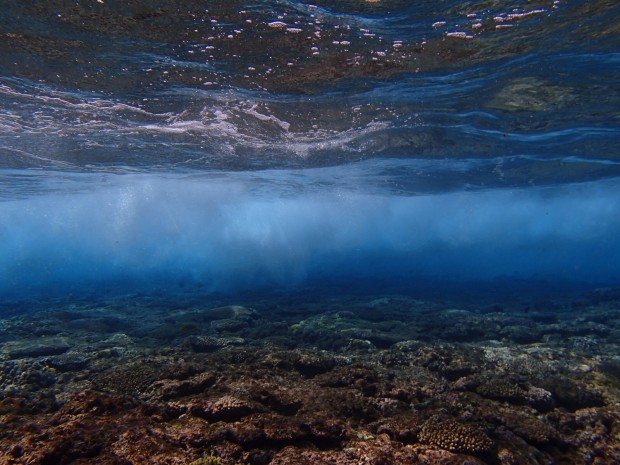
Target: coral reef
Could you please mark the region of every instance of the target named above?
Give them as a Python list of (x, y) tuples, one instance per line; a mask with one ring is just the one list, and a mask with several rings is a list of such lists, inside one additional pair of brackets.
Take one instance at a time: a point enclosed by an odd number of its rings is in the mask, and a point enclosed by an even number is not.
[(454, 452), (459, 452), (479, 454), (487, 452), (493, 447), (493, 443), (483, 430), (475, 425), (459, 422), (452, 419), (442, 419), (437, 417), (433, 417), (425, 422), (420, 430), (419, 437), (420, 442), (439, 447)]
[(233, 422), (239, 420), (253, 412), (256, 408), (252, 404), (229, 395), (227, 395), (215, 400), (211, 400), (196, 402), (189, 406), (189, 411), (194, 415), (213, 422), (218, 421)]
[[(306, 464), (311, 465), (547, 465), (554, 462), (569, 465), (620, 463), (620, 391), (616, 378), (620, 305), (598, 298), (585, 313), (582, 306), (549, 316), (548, 306), (524, 314), (507, 304), (463, 309), (401, 297), (360, 298), (346, 297), (329, 301), (328, 307), (270, 296), (244, 305), (228, 306), (221, 302), (174, 301), (174, 305), (155, 297), (131, 298), (131, 313), (125, 300), (105, 302), (107, 315), (85, 303), (47, 302), (42, 309), (1, 319), (0, 337), (4, 345), (0, 355), (0, 463), (10, 465), (88, 464), (97, 465), (187, 464), (248, 465)], [(510, 325), (521, 326), (526, 319), (543, 335), (534, 345), (504, 337)], [(580, 345), (555, 335), (578, 333), (574, 323), (576, 313), (583, 322)], [(47, 334), (66, 324), (61, 346)], [(112, 333), (100, 321), (117, 321), (128, 320)], [(583, 344), (590, 331), (596, 332), (597, 344)], [(479, 327), (474, 337), (464, 335), (472, 325)], [(455, 331), (441, 331), (451, 321)], [(241, 324), (210, 324), (231, 321)], [(184, 325), (193, 325), (189, 335)]]

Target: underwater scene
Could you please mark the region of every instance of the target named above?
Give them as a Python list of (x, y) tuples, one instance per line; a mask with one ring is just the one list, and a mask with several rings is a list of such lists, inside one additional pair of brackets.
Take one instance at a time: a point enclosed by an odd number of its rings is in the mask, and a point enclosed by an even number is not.
[(0, 1), (0, 465), (620, 465), (620, 4), (615, 0), (310, 0), (32, 0)]

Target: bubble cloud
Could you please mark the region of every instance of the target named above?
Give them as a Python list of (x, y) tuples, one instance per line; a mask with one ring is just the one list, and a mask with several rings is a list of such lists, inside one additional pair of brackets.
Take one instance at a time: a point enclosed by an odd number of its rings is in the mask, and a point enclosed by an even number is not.
[(7, 295), (73, 292), (84, 288), (115, 287), (148, 291), (191, 285), (210, 291), (234, 292), (241, 290), (289, 288), (327, 281), (334, 283), (360, 279), (383, 281), (441, 277), (463, 282), (474, 279), (484, 280), (506, 277), (605, 282), (620, 276), (620, 201), (618, 180), (543, 188), (501, 189), (408, 196), (357, 193), (332, 189), (292, 196), (281, 192), (256, 193), (247, 181), (229, 174), (224, 179), (168, 178), (151, 175), (123, 175), (94, 188), (2, 201), (0, 212), (0, 293)]

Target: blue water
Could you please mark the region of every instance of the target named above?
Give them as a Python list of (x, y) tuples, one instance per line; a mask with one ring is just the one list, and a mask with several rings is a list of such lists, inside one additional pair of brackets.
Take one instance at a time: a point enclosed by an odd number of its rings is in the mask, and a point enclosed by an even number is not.
[(566, 290), (620, 284), (620, 153), (618, 131), (620, 100), (620, 8), (615, 1), (408, 2), (402, 1), (265, 1), (258, 2), (60, 1), (42, 2), (3, 1), (0, 16), (0, 295), (4, 298), (125, 292), (235, 292), (321, 288), (372, 290), (459, 287), (484, 289), (526, 282)]

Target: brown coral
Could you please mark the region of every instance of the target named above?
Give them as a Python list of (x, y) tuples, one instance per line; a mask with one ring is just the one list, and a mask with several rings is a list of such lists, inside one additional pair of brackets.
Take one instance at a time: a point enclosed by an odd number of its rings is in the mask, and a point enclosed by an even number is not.
[(227, 395), (218, 399), (194, 403), (190, 408), (191, 413), (195, 416), (206, 419), (210, 421), (217, 421), (234, 422), (248, 415), (257, 409), (249, 402)]
[(492, 440), (478, 426), (471, 424), (461, 423), (451, 419), (441, 419), (437, 417), (432, 417), (423, 424), (418, 437), (421, 443), (436, 446), (440, 448), (454, 452), (473, 453), (483, 453), (488, 451), (492, 448), (493, 444)]
[(528, 392), (516, 383), (509, 380), (493, 378), (485, 380), (481, 385), (476, 388), (476, 392), (482, 396), (491, 399), (508, 402), (512, 404), (525, 404), (528, 400)]
[(507, 410), (503, 419), (505, 426), (516, 434), (520, 436), (528, 442), (537, 445), (542, 445), (561, 440), (561, 436), (557, 430), (549, 423), (540, 419), (533, 415), (524, 412), (520, 412), (513, 410)]

